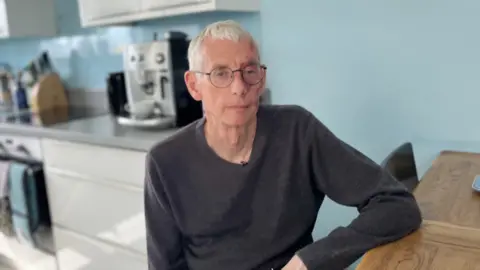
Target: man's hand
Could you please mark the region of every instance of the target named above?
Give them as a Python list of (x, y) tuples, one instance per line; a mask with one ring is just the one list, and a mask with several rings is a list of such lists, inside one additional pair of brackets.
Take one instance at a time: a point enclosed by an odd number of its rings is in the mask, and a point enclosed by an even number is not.
[(281, 269), (284, 270), (308, 270), (301, 259), (296, 255)]

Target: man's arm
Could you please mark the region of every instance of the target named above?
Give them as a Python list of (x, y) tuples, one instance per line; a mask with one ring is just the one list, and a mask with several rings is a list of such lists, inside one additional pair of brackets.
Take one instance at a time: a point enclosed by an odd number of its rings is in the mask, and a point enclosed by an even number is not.
[(181, 235), (175, 224), (170, 208), (162, 187), (162, 181), (159, 169), (155, 161), (150, 154), (147, 154), (146, 163), (145, 186), (144, 192), (147, 245), (148, 261), (148, 270), (184, 270), (188, 269), (183, 256), (182, 241)]
[(416, 201), (411, 193), (400, 183), (378, 165), (356, 150), (339, 139), (311, 114), (308, 136), (310, 163), (313, 176), (318, 189), (339, 204), (357, 207), (360, 215), (345, 227), (338, 227), (327, 236), (300, 250), (297, 254), (305, 264), (308, 270), (325, 269), (333, 270), (344, 269), (361, 257), (364, 253), (373, 248), (399, 239), (418, 229), (422, 220), (420, 211)]

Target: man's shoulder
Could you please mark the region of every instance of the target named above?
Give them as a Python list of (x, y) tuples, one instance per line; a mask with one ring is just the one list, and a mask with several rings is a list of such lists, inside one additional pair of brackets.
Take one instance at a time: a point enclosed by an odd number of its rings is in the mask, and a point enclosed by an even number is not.
[(303, 140), (308, 137), (313, 135), (314, 133), (319, 134), (323, 134), (329, 131), (328, 129), (311, 111), (304, 107), (299, 105), (266, 105), (262, 107), (262, 112), (266, 123), (271, 126), (271, 129), (275, 131), (276, 136), (284, 137), (292, 136), (296, 139)]
[(285, 124), (298, 125), (298, 124), (303, 125), (307, 125), (313, 116), (313, 114), (306, 108), (299, 105), (292, 105), (262, 105), (262, 112), (265, 118), (270, 118), (269, 120), (277, 125), (281, 123)]
[(301, 119), (305, 117), (310, 117), (311, 113), (309, 110), (304, 107), (300, 105), (290, 104), (271, 104), (267, 105), (262, 105), (261, 107), (263, 111), (272, 116), (276, 116), (277, 117), (281, 116), (284, 117), (286, 116), (291, 117), (297, 119)]
[(180, 128), (167, 138), (155, 144), (148, 150), (147, 154), (156, 159), (156, 160), (164, 158), (176, 156), (180, 153), (185, 153), (190, 150), (195, 142), (196, 138), (195, 134), (197, 129), (197, 126), (202, 119), (199, 119), (181, 128)]

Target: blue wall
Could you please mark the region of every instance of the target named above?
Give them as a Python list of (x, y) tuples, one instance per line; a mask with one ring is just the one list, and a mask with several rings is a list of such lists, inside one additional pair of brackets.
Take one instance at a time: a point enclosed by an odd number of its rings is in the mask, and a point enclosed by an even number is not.
[(269, 65), (269, 82), (273, 92), (273, 101), (277, 103), (300, 103), (311, 109), (333, 130), (344, 139), (365, 151), (373, 158), (378, 161), (395, 145), (406, 139), (465, 140), (478, 140), (480, 136), (477, 108), (480, 98), (480, 37), (478, 33), (480, 2), (473, 0), (452, 0), (418, 1), (414, 0), (392, 1), (371, 0), (365, 1), (311, 0), (289, 1), (268, 1), (263, 1), (261, 20), (264, 59)]
[[(480, 103), (480, 37), (478, 33), (480, 2), (473, 0), (442, 0), (428, 1), (408, 0), (396, 1), (370, 0), (364, 1), (314, 0), (282, 1), (264, 0), (261, 15), (263, 56), (269, 66), (268, 77), (274, 103), (295, 103), (303, 105), (310, 109), (341, 138), (353, 145), (378, 162), (391, 150), (405, 140), (412, 140), (419, 165), (420, 173), (424, 172), (439, 151), (446, 148), (467, 150), (476, 144), (465, 141), (480, 141), (480, 125), (478, 107)], [(339, 224), (347, 224), (356, 214), (354, 210), (338, 206), (328, 200), (322, 209), (316, 230), (317, 236), (322, 236)]]

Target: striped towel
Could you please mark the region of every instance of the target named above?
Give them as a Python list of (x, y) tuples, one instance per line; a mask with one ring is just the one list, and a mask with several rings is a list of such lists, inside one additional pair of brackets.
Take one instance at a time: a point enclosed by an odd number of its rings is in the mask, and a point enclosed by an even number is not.
[(1, 161), (0, 159), (0, 199), (7, 197), (9, 193), (8, 186), (8, 182), (9, 172), (10, 162), (6, 161)]
[(14, 234), (12, 216), (10, 204), (9, 191), (9, 176), (10, 162), (6, 161), (0, 161), (0, 231), (7, 236), (13, 236)]

